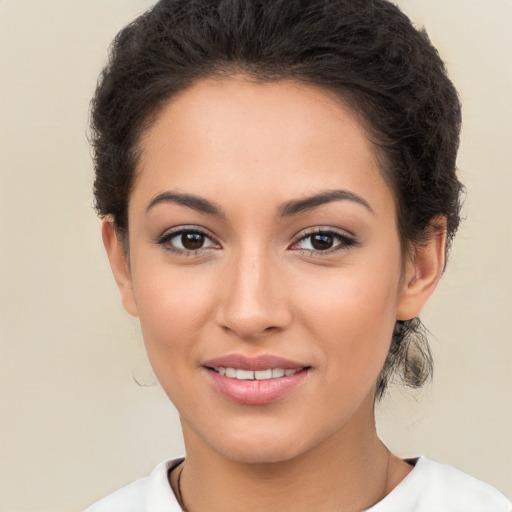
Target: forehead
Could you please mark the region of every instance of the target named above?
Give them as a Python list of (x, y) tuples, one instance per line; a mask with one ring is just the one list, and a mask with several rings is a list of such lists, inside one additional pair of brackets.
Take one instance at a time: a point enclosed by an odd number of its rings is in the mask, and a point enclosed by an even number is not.
[(381, 187), (389, 195), (388, 187), (382, 178), (375, 154), (375, 149), (358, 117), (332, 93), (321, 88), (292, 81), (264, 82), (252, 81), (245, 77), (203, 80), (181, 93), (166, 104), (140, 141), (141, 156), (134, 195), (150, 200), (150, 196), (170, 188), (195, 193), (203, 193), (206, 187), (210, 194), (222, 194), (229, 190), (242, 193), (250, 187), (251, 193), (259, 191), (286, 201), (286, 195), (296, 197), (319, 190), (338, 188), (359, 189)]

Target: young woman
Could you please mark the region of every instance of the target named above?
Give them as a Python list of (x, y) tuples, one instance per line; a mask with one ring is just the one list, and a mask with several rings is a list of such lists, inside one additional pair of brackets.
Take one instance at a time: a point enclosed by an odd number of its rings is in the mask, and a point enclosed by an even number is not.
[(140, 319), (145, 344), (154, 372), (180, 414), (187, 457), (162, 463), (148, 476), (90, 506), (89, 511), (373, 511), (511, 511), (512, 506), (497, 490), (452, 468), (422, 458), (403, 461), (389, 452), (376, 435), (373, 406), (393, 377), (418, 388), (431, 374), (430, 352), (422, 340), (418, 317), (443, 272), (448, 246), (458, 226), (460, 185), (454, 172), (460, 125), (460, 108), (456, 92), (434, 47), (395, 6), (384, 0), (163, 0), (118, 34), (93, 102), (93, 137), (96, 170), (95, 193), (97, 208), (103, 220), (103, 239), (126, 311)]

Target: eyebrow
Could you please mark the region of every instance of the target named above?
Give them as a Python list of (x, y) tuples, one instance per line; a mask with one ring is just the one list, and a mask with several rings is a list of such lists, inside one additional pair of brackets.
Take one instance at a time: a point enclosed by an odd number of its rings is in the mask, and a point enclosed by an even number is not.
[[(354, 202), (363, 206), (374, 215), (374, 211), (366, 200), (354, 193), (346, 190), (328, 190), (306, 198), (288, 201), (281, 206), (278, 213), (282, 217), (292, 216), (331, 202), (345, 200)], [(195, 195), (190, 194), (167, 191), (157, 195), (147, 206), (146, 213), (159, 204), (171, 202), (187, 207), (202, 213), (219, 217), (225, 216), (220, 207), (213, 202)]]
[(280, 216), (283, 217), (295, 215), (315, 208), (322, 205), (332, 202), (345, 200), (357, 203), (365, 207), (371, 214), (376, 214), (367, 201), (355, 193), (345, 190), (328, 190), (303, 199), (296, 200), (292, 200), (284, 204), (280, 209)]
[(172, 202), (190, 208), (199, 212), (220, 217), (223, 217), (224, 215), (220, 208), (215, 203), (195, 195), (189, 194), (166, 191), (156, 196), (147, 206), (146, 213), (159, 204)]

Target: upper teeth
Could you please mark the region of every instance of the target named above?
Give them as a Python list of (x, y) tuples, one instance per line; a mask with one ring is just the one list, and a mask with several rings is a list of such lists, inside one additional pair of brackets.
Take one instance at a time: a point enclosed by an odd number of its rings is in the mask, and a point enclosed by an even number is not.
[(233, 368), (215, 367), (214, 370), (221, 374), (231, 378), (235, 378), (241, 380), (264, 380), (286, 376), (294, 375), (298, 370), (277, 368), (253, 371)]

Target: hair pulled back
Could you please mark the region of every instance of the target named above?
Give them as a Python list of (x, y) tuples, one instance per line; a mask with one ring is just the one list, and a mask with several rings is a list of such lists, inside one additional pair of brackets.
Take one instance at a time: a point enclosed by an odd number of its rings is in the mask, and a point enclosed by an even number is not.
[[(461, 121), (460, 106), (456, 90), (447, 76), (443, 63), (424, 30), (415, 29), (408, 18), (393, 4), (385, 0), (160, 0), (156, 5), (122, 30), (112, 43), (109, 62), (101, 74), (92, 104), (91, 132), (96, 175), (94, 184), (95, 204), (99, 216), (112, 216), (118, 236), (125, 240), (128, 228), (128, 200), (135, 181), (141, 135), (159, 113), (164, 103), (200, 79), (241, 73), (260, 81), (291, 79), (323, 87), (336, 94), (358, 114), (375, 146), (380, 165), (395, 197), (398, 228), (404, 254), (429, 237), (441, 216), (445, 218), (448, 246), (459, 224), (461, 186), (456, 175), (456, 159)], [(397, 322), (386, 362), (377, 383), (377, 397), (382, 396), (391, 377), (397, 375), (407, 386), (420, 387), (432, 374), (432, 360), (419, 321)]]

